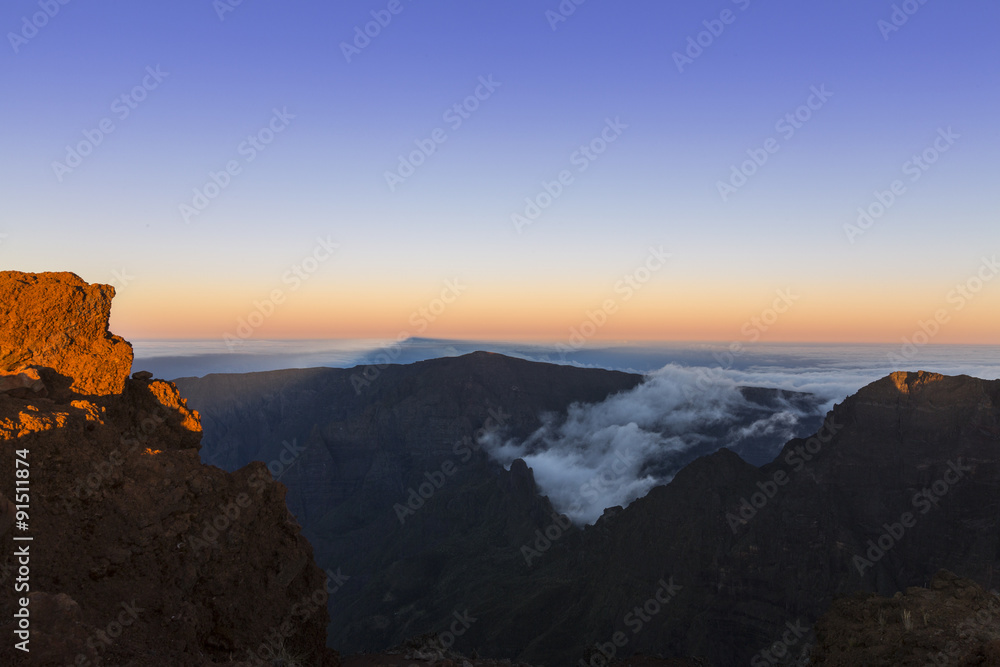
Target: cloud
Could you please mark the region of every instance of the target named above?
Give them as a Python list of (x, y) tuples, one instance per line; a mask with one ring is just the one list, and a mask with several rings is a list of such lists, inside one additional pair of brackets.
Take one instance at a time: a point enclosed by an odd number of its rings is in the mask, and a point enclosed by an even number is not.
[(669, 365), (647, 376), (644, 382), (632, 390), (614, 395), (597, 404), (572, 404), (565, 415), (543, 414), (541, 427), (523, 441), (507, 439), (493, 432), (482, 441), (485, 450), (506, 466), (519, 457), (531, 467), (541, 492), (549, 497), (555, 508), (579, 524), (592, 524), (610, 506), (626, 506), (655, 486), (667, 483), (679, 469), (698, 456), (726, 447), (753, 454), (744, 458), (772, 458), (786, 441), (803, 433), (809, 419), (819, 420), (821, 399), (778, 392), (746, 392), (735, 378), (706, 375), (705, 370)]

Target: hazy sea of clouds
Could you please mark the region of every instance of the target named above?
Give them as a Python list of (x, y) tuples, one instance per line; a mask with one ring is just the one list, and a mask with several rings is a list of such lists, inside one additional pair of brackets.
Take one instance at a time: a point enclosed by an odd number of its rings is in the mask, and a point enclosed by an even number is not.
[[(625, 506), (657, 485), (668, 483), (680, 465), (709, 441), (738, 450), (750, 441), (757, 450), (776, 455), (786, 440), (811, 434), (820, 415), (858, 389), (896, 370), (924, 370), (953, 375), (964, 374), (989, 379), (1000, 379), (1000, 346), (927, 346), (916, 350), (903, 368), (889, 359), (900, 354), (899, 345), (843, 345), (765, 344), (748, 346), (738, 354), (729, 353), (725, 344), (687, 343), (593, 346), (562, 353), (552, 345), (421, 339), (410, 339), (394, 347), (376, 340), (294, 341), (249, 341), (232, 353), (222, 341), (138, 341), (134, 369), (148, 370), (163, 378), (324, 366), (342, 368), (386, 362), (406, 363), (485, 350), (531, 360), (642, 373), (648, 377), (641, 385), (596, 404), (571, 406), (566, 415), (543, 415), (543, 426), (523, 441), (508, 440), (501, 434), (482, 443), (489, 454), (508, 468), (513, 459), (523, 458), (533, 470), (541, 492), (549, 497), (556, 509), (582, 524), (593, 523), (608, 506)], [(808, 404), (781, 401), (766, 413), (756, 413), (738, 388), (742, 386), (770, 387), (813, 394)]]
[(151, 370), (156, 376), (168, 379), (217, 373), (235, 373), (321, 366), (343, 368), (375, 363), (406, 363), (485, 350), (536, 361), (645, 373), (653, 372), (671, 364), (686, 368), (702, 368), (716, 375), (721, 374), (743, 384), (784, 388), (817, 393), (831, 400), (840, 400), (866, 384), (896, 370), (924, 370), (950, 374), (966, 374), (987, 379), (1000, 378), (1000, 346), (930, 345), (917, 349), (904, 368), (888, 359), (890, 354), (900, 355), (900, 345), (760, 344), (746, 346), (740, 354), (730, 354), (725, 343), (692, 343), (595, 345), (564, 353), (553, 345), (499, 342), (410, 339), (392, 348), (386, 340), (322, 340), (248, 341), (231, 352), (222, 340), (190, 341), (135, 341), (135, 370)]

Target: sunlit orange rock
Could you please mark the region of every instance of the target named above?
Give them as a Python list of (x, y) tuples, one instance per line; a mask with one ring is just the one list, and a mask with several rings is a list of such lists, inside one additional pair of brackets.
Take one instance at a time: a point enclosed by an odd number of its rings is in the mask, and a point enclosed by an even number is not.
[(85, 395), (108, 395), (121, 393), (131, 368), (133, 354), (131, 345), (121, 338), (110, 333), (108, 328), (114, 287), (108, 285), (88, 284), (73, 273), (46, 273), (34, 274), (6, 271), (0, 273), (0, 372), (22, 374), (33, 367), (51, 368), (61, 375), (72, 379), (71, 391)]

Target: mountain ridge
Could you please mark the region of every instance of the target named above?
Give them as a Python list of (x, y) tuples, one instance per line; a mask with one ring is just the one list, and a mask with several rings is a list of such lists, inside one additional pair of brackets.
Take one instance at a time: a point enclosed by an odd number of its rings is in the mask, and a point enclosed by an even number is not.
[[(532, 488), (532, 469), (518, 461), (505, 472), (485, 457), (460, 470), (400, 524), (395, 515), (384, 517), (383, 530), (355, 533), (350, 548), (375, 555), (384, 575), (359, 578), (347, 597), (353, 611), (335, 613), (330, 637), (348, 650), (392, 645), (443, 624), (457, 603), (454, 591), (476, 590), (470, 613), (481, 619), (459, 640), (459, 647), (538, 664), (576, 664), (590, 646), (606, 646), (615, 626), (622, 629), (629, 609), (653, 595), (657, 581), (673, 581), (680, 590), (616, 655), (702, 656), (717, 665), (749, 661), (791, 622), (811, 628), (795, 645), (802, 655), (815, 639), (811, 626), (837, 597), (861, 590), (887, 594), (926, 582), (943, 566), (988, 585), (990, 567), (997, 563), (995, 500), (999, 495), (997, 464), (1000, 382), (919, 372), (898, 372), (867, 385), (832, 409), (811, 434), (785, 442), (773, 459), (757, 467), (725, 447), (683, 466), (668, 484), (657, 487), (625, 508), (608, 508), (593, 526), (567, 527), (541, 490)], [(390, 365), (375, 381), (387, 383), (374, 402), (385, 409), (376, 421), (393, 433), (397, 420), (432, 415), (439, 405), (461, 404), (462, 397), (436, 385), (469, 391), (470, 369), (457, 357), (421, 363), (421, 379), (397, 383), (407, 367)], [(954, 506), (940, 517), (932, 513), (906, 529), (907, 537), (859, 572), (855, 563), (906, 511), (916, 512), (911, 498), (942, 477), (957, 458), (976, 467), (964, 474), (973, 482), (947, 494)], [(405, 504), (407, 483), (416, 488), (423, 470), (436, 471), (452, 451), (446, 437), (417, 460), (410, 482), (383, 488)], [(322, 535), (359, 529), (365, 518), (329, 522), (332, 514), (309, 533), (314, 542), (325, 543)], [(470, 360), (475, 368), (490, 363), (532, 364), (495, 355), (477, 355)], [(370, 492), (353, 501), (372, 508), (388, 501)], [(416, 411), (397, 407), (429, 394), (432, 399)], [(539, 424), (537, 416), (518, 429), (525, 435)], [(477, 426), (465, 418), (464, 433), (469, 436)], [(410, 456), (415, 451), (407, 444), (395, 456)], [(726, 642), (717, 641), (718, 627), (726, 627)]]

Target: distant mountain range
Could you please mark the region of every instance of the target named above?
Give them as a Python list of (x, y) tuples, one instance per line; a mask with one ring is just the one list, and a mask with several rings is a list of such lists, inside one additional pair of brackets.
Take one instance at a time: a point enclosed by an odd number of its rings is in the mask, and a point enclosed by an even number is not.
[[(892, 592), (927, 582), (941, 566), (991, 587), (991, 571), (999, 558), (1000, 478), (997, 463), (1000, 434), (1000, 382), (925, 374), (895, 374), (866, 387), (802, 430), (770, 463), (761, 458), (779, 449), (762, 444), (748, 450), (758, 468), (725, 447), (732, 424), (706, 431), (704, 446), (664, 462), (676, 475), (624, 509), (610, 507), (595, 525), (579, 528), (557, 514), (522, 460), (505, 469), (477, 445), (476, 430), (500, 425), (505, 439), (525, 440), (541, 426), (543, 414), (565, 415), (572, 403), (595, 403), (639, 387), (643, 376), (530, 362), (481, 353), (413, 364), (212, 376), (177, 380), (178, 388), (201, 413), (205, 431), (204, 460), (231, 469), (262, 459), (289, 489), (288, 502), (315, 548), (320, 567), (341, 569), (352, 577), (331, 606), (330, 644), (345, 652), (386, 648), (418, 634), (446, 632), (458, 613), (478, 619), (455, 638), (456, 647), (541, 664), (575, 664), (601, 646), (605, 653), (701, 656), (718, 665), (746, 663), (783, 636), (789, 625), (808, 627), (786, 658), (813, 643), (812, 625), (836, 596), (858, 591)], [(762, 412), (773, 410), (778, 390), (743, 389), (744, 396)], [(729, 419), (750, 424), (761, 416), (753, 409)], [(798, 401), (807, 412), (809, 396), (789, 395), (780, 399)]]

